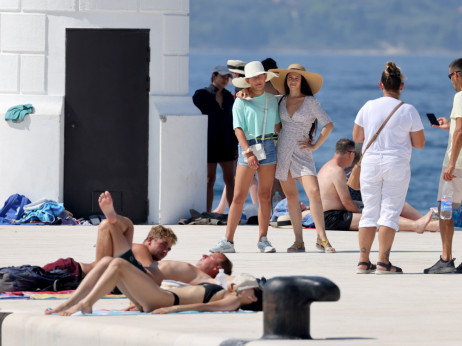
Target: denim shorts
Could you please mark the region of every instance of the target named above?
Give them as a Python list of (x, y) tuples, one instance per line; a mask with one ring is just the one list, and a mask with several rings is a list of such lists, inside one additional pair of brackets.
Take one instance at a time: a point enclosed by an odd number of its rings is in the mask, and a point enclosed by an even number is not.
[[(271, 139), (264, 139), (263, 144), (266, 156), (266, 159), (259, 161), (259, 165), (269, 165), (276, 164), (277, 160), (276, 147), (275, 149), (274, 141)], [(237, 162), (239, 165), (248, 166), (248, 163), (244, 161), (243, 149), (239, 143), (238, 145), (238, 149), (239, 153), (238, 162)], [(248, 140), (249, 147), (250, 146), (256, 144), (256, 140)], [(259, 140), (258, 143), (261, 143), (261, 140)]]

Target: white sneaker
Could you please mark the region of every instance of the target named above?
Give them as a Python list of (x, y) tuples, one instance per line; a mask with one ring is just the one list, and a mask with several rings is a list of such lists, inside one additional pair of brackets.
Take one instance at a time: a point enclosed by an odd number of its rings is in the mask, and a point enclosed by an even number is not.
[(225, 238), (224, 239), (218, 242), (217, 245), (216, 245), (209, 250), (212, 253), (235, 253), (234, 244), (230, 242)]
[(261, 239), (261, 241), (257, 243), (257, 246), (260, 251), (261, 252), (268, 253), (272, 253), (276, 252), (276, 250), (271, 244), (268, 240), (267, 237), (263, 236)]

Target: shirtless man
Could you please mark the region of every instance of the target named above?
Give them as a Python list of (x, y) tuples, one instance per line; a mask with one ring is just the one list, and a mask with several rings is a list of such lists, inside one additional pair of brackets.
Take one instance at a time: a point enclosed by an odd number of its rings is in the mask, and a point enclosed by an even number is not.
[[(352, 140), (346, 139), (340, 139), (336, 144), (336, 150), (333, 158), (322, 167), (318, 174), (318, 180), (323, 207), (326, 229), (335, 230), (346, 230), (357, 231), (361, 215), (360, 211), (350, 195), (344, 169), (352, 164), (355, 156), (355, 144)], [(418, 233), (422, 233), (426, 230), (433, 231), (438, 231), (438, 221), (430, 221), (433, 213), (431, 209), (427, 214), (416, 220), (400, 217), (399, 222), (399, 229), (402, 230), (414, 231)]]
[[(171, 229), (161, 225), (153, 226), (142, 244), (132, 243), (134, 231), (133, 223), (126, 217), (115, 214), (115, 223), (131, 246), (134, 255), (136, 259), (142, 266), (146, 267), (165, 258), (172, 247), (177, 242), (177, 238), (175, 234)], [(112, 238), (111, 228), (114, 227), (107, 219), (101, 222), (98, 228), (98, 233), (97, 237), (95, 261), (91, 263), (85, 263), (79, 262), (82, 269), (82, 277), (86, 276), (90, 270), (94, 267), (99, 260), (106, 256), (114, 257), (114, 242)], [(105, 198), (110, 198), (109, 192), (106, 192)]]

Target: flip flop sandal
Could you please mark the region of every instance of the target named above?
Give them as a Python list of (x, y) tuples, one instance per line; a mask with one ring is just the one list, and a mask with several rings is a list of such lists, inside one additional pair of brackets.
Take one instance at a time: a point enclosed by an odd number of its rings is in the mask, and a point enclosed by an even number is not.
[(401, 268), (395, 266), (396, 270), (397, 271), (391, 271), (391, 269), (393, 266), (390, 261), (388, 264), (381, 262), (377, 262), (377, 265), (387, 268), (384, 270), (377, 269), (375, 272), (376, 275), (395, 274), (403, 274), (403, 272)]
[(322, 240), (318, 238), (316, 244), (316, 248), (321, 251), (327, 253), (335, 253), (336, 251), (331, 245), (327, 239), (326, 240)]
[(370, 262), (358, 262), (358, 264), (357, 266), (365, 265), (367, 269), (363, 269), (357, 268), (357, 274), (371, 274), (375, 272), (377, 267), (369, 261)]

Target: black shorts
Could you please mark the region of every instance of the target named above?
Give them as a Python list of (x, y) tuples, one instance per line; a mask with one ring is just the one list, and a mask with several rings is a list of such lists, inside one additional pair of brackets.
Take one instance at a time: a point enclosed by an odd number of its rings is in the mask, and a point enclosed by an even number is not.
[(119, 257), (124, 259), (133, 265), (137, 268), (141, 270), (142, 272), (147, 273), (147, 272), (143, 266), (137, 261), (131, 249), (128, 250), (128, 251), (121, 255)]
[(346, 231), (350, 230), (350, 226), (352, 221), (353, 213), (345, 210), (332, 210), (324, 212), (325, 228), (327, 230), (346, 230)]

